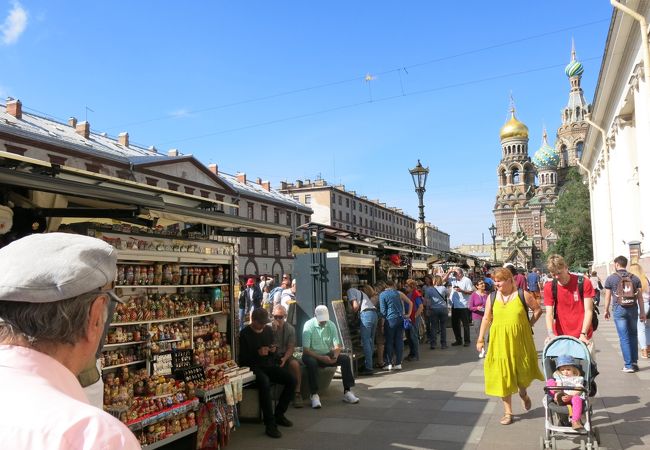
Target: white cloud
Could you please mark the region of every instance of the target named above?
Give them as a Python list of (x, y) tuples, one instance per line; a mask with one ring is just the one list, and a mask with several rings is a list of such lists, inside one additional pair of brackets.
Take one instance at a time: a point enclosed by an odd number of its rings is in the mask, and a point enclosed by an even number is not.
[(169, 115), (174, 118), (178, 119), (182, 118), (191, 117), (193, 114), (188, 109), (184, 108), (180, 108), (180, 109), (170, 112)]
[(3, 44), (8, 45), (15, 44), (22, 33), (23, 33), (26, 28), (28, 20), (28, 15), (26, 11), (19, 2), (15, 1), (8, 15), (0, 27), (1, 38)]

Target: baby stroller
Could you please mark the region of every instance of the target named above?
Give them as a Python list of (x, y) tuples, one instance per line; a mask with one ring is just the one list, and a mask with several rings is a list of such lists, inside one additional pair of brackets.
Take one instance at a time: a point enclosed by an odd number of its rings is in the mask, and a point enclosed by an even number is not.
[(542, 354), (543, 368), (544, 375), (546, 380), (551, 379), (557, 368), (557, 357), (564, 355), (572, 356), (584, 379), (584, 388), (576, 387), (571, 387), (571, 391), (582, 391), (584, 424), (582, 430), (577, 430), (571, 427), (569, 407), (565, 405), (560, 405), (555, 402), (552, 392), (561, 390), (559, 385), (552, 387), (544, 386), (545, 395), (543, 399), (543, 404), (545, 412), (545, 434), (540, 439), (540, 449), (556, 449), (556, 436), (576, 437), (581, 436), (580, 448), (597, 450), (600, 438), (598, 431), (592, 424), (592, 407), (590, 398), (595, 395), (596, 386), (593, 379), (598, 374), (587, 347), (582, 341), (571, 336), (558, 336), (552, 340), (545, 346)]

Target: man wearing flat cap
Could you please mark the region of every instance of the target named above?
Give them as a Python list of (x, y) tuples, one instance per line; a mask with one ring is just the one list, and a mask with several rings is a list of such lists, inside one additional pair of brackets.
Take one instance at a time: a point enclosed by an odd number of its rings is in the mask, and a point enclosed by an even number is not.
[(4, 406), (0, 409), (0, 449), (139, 449), (140, 445), (130, 430), (116, 418), (98, 408), (90, 405), (77, 376), (83, 373), (92, 372), (106, 332), (114, 302), (119, 300), (111, 290), (116, 276), (116, 250), (100, 239), (64, 233), (31, 234), (0, 249), (0, 381), (0, 397)]

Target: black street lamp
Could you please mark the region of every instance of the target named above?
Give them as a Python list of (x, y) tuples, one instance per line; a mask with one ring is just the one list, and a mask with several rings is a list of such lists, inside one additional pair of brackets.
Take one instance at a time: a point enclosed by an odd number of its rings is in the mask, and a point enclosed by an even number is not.
[(429, 167), (425, 168), (421, 164), (419, 159), (415, 168), (409, 170), (412, 177), (415, 188), (419, 201), (419, 219), (421, 230), (421, 243), (422, 247), (426, 247), (426, 233), (424, 209), (423, 197), (425, 190), (426, 183), (429, 171)]
[(495, 263), (497, 261), (496, 252), (496, 234), (497, 228), (493, 223), (489, 228), (490, 235), (492, 239), (493, 245), (493, 249), (494, 259)]

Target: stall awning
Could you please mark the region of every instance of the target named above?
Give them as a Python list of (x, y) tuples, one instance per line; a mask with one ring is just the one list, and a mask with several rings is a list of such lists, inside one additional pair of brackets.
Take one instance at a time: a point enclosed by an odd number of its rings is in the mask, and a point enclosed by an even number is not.
[(0, 184), (5, 184), (35, 190), (66, 195), (71, 195), (104, 200), (124, 204), (141, 206), (147, 208), (164, 208), (164, 202), (156, 196), (141, 194), (134, 192), (127, 192), (117, 189), (65, 180), (60, 178), (46, 175), (13, 170), (5, 168), (0, 168)]
[[(82, 199), (81, 203), (99, 201), (112, 202), (111, 209), (122, 206), (133, 206), (142, 208), (139, 217), (147, 219), (160, 218), (175, 222), (209, 225), (222, 228), (251, 230), (272, 236), (290, 236), (292, 232), (291, 227), (252, 220), (215, 211), (203, 210), (199, 206), (203, 203), (200, 198), (191, 199), (186, 196), (177, 197), (167, 194), (159, 196), (131, 185), (120, 186), (114, 183), (112, 187), (98, 185), (102, 182), (90, 177), (85, 177), (79, 173), (72, 174), (73, 179), (63, 179), (55, 173), (56, 169), (49, 165), (40, 164), (41, 169), (33, 171), (20, 170), (0, 166), (0, 185), (16, 186), (31, 190), (63, 195), (69, 198)], [(76, 221), (83, 220), (79, 217)], [(175, 203), (175, 199), (181, 204)]]
[(376, 257), (373, 255), (367, 255), (351, 253), (344, 252), (340, 252), (339, 255), (340, 259), (340, 263), (342, 266), (357, 267), (374, 268), (375, 264)]

